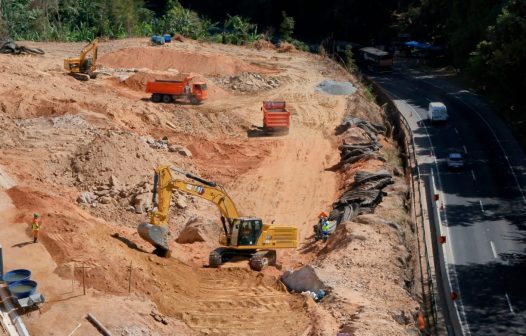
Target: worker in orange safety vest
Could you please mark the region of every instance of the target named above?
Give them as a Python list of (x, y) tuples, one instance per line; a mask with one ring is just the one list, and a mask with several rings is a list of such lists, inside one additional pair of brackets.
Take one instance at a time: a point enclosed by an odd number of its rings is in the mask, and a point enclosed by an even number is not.
[(33, 214), (33, 219), (31, 225), (31, 227), (33, 235), (33, 243), (36, 243), (38, 239), (38, 235), (40, 228), (42, 224), (38, 214), (36, 213)]

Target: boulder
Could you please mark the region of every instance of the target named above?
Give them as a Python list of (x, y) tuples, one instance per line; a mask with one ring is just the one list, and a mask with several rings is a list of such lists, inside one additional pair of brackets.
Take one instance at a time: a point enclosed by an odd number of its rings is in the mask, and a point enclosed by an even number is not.
[(94, 193), (87, 191), (83, 191), (85, 192), (80, 193), (77, 199), (77, 201), (78, 203), (91, 204), (97, 199), (97, 197)]
[(0, 167), (0, 189), (4, 189), (6, 190), (16, 185), (16, 182), (4, 171), (3, 170), (1, 166)]
[(108, 196), (104, 196), (100, 198), (99, 201), (102, 204), (108, 204), (112, 202), (112, 198)]
[(217, 241), (221, 230), (215, 221), (213, 220), (204, 219), (200, 217), (191, 217), (175, 241), (181, 244), (185, 244), (197, 242), (213, 242)]
[(110, 178), (109, 184), (111, 188), (112, 189), (116, 190), (120, 190), (122, 189), (122, 185), (116, 176), (112, 175)]
[(148, 192), (144, 193), (136, 194), (133, 199), (132, 205), (134, 206), (136, 214), (137, 213), (142, 213), (146, 212), (150, 209), (152, 205), (151, 200), (152, 202), (152, 194), (151, 192)]
[(311, 266), (307, 265), (299, 269), (285, 272), (280, 278), (281, 280), (289, 290), (297, 292), (305, 292), (307, 291), (316, 293), (324, 288), (324, 283), (320, 280), (315, 271)]
[(95, 195), (99, 196), (100, 197), (108, 195), (110, 192), (110, 190), (102, 190), (98, 191), (95, 191)]
[(192, 157), (192, 154), (190, 150), (180, 145), (171, 145), (167, 148), (171, 152), (176, 152), (181, 155), (188, 157)]
[(182, 195), (178, 195), (180, 194), (176, 195), (175, 204), (178, 208), (183, 209), (184, 209), (188, 206), (186, 198)]

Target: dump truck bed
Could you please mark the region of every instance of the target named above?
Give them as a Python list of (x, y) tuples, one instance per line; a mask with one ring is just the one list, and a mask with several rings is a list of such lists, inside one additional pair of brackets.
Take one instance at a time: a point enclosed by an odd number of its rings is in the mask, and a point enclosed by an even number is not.
[(153, 81), (147, 82), (146, 87), (146, 92), (149, 93), (173, 94), (180, 94), (184, 92), (184, 87), (189, 82), (185, 81), (169, 81), (165, 80), (161, 81), (157, 80), (158, 81)]
[(290, 124), (290, 113), (286, 107), (286, 102), (282, 101), (264, 101), (262, 109), (263, 113), (263, 128), (267, 134), (284, 133), (288, 133), (289, 128)]

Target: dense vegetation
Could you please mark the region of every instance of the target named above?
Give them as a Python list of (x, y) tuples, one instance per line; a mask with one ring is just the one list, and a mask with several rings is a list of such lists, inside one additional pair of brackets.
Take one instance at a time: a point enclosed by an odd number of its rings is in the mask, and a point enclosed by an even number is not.
[(448, 59), (452, 65), (463, 70), (466, 78), (472, 82), (476, 89), (490, 97), (526, 146), (526, 102), (522, 97), (526, 89), (526, 1), (522, 0), (420, 0), (409, 6), (407, 10), (399, 16), (399, 27), (414, 37), (433, 41), (446, 47)]
[[(7, 36), (16, 39), (82, 41), (90, 40), (97, 36), (113, 38), (169, 33), (177, 33), (194, 39), (236, 44), (250, 43), (263, 36), (274, 41), (281, 39), (291, 42), (302, 50), (307, 46), (295, 38), (314, 44), (323, 44), (322, 52), (328, 51), (327, 41), (343, 40), (367, 44), (389, 45), (401, 33), (409, 33), (412, 38), (444, 46), (447, 62), (458, 68), (482, 91), (492, 97), (512, 126), (526, 134), (526, 104), (520, 97), (526, 87), (526, 0), (336, 0), (328, 2), (321, 0), (248, 0), (244, 1), (226, 0), (169, 0), (165, 1), (139, 0), (0, 0), (0, 37)], [(352, 50), (347, 50), (342, 57), (349, 60)]]

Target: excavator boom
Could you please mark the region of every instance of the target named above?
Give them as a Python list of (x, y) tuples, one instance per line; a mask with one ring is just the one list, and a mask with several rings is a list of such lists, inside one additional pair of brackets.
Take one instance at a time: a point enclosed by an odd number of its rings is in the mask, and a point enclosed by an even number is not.
[[(150, 212), (150, 223), (139, 225), (138, 232), (141, 237), (156, 247), (159, 253), (164, 254), (170, 249), (167, 242), (167, 232), (168, 218), (173, 190), (179, 190), (194, 196), (200, 197), (214, 203), (220, 211), (222, 218), (239, 218), (239, 213), (233, 201), (222, 187), (213, 182), (208, 181), (188, 173), (182, 171), (175, 167), (161, 166), (155, 170), (152, 203), (154, 210)], [(190, 180), (173, 179), (172, 175), (172, 171), (178, 172)], [(228, 227), (223, 220), (223, 229), (227, 237), (229, 234)]]

